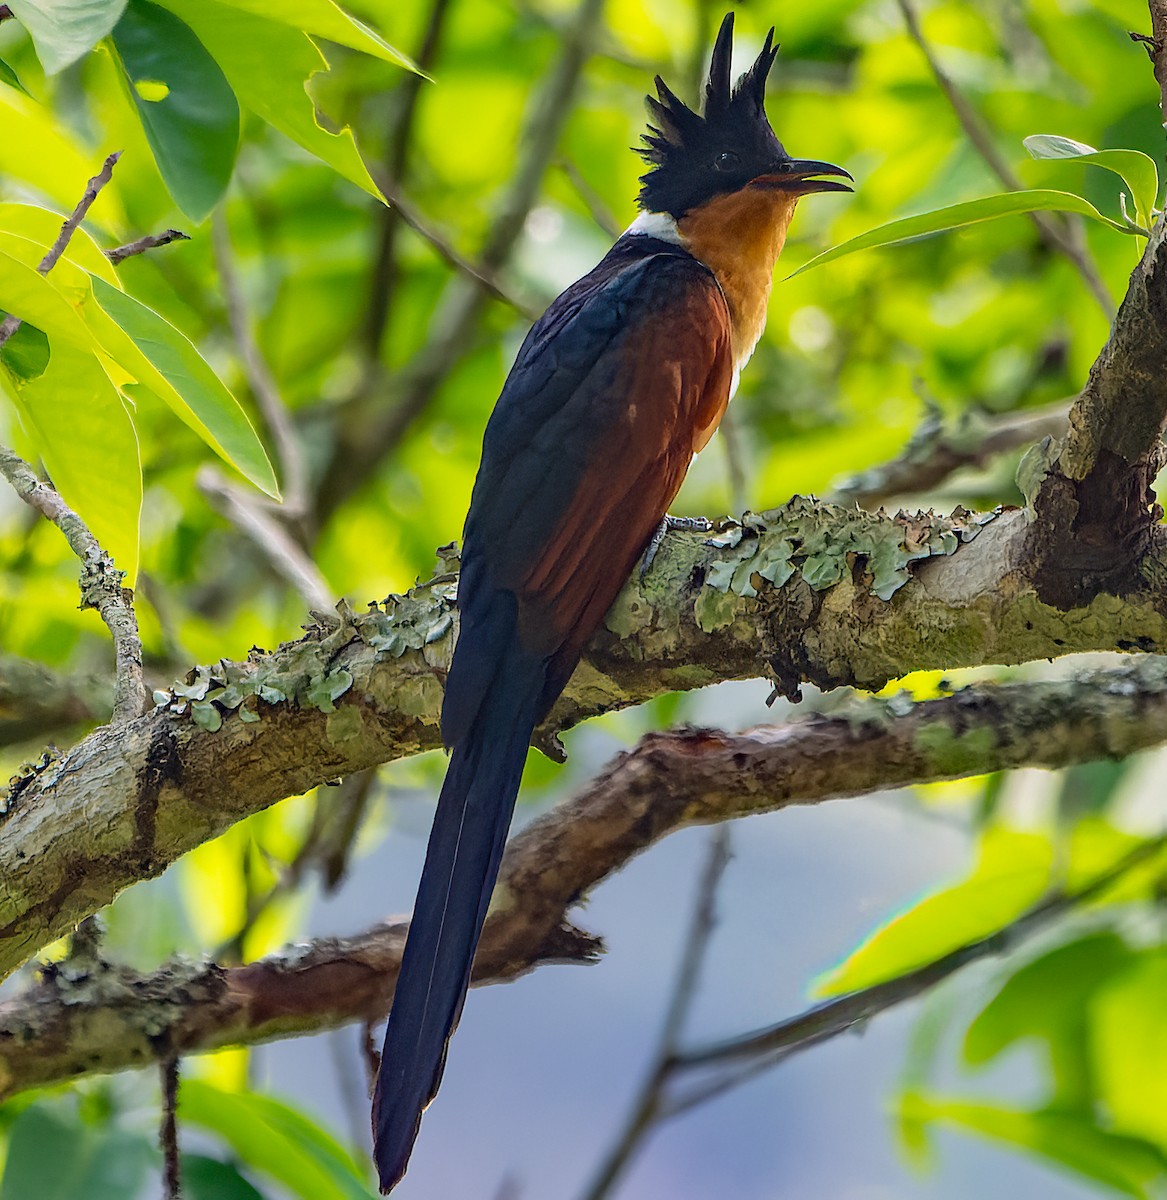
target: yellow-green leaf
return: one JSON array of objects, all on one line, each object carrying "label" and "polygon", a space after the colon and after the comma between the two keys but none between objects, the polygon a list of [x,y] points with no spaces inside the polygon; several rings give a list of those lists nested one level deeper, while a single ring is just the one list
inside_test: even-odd
[{"label": "yellow-green leaf", "polygon": [[1106,216],[1082,197],[1058,190],[1028,189],[992,195],[896,220],[867,231],[816,256],[787,278],[793,277],[861,250],[877,248],[958,229],[972,224],[1005,217],[1043,211],[1054,211],[1086,216],[1120,232],[1132,232],[1127,226]]},{"label": "yellow-green leaf", "polygon": [[1099,151],[1093,147],[1061,136],[1044,134],[1027,136],[1022,142],[1033,158],[1040,160],[1075,160],[1082,163],[1096,165],[1117,174],[1126,184],[1135,207],[1136,221],[1145,229],[1149,229],[1152,221],[1152,212],[1157,202],[1159,187],[1157,167],[1153,159],[1141,151],[1119,148]]},{"label": "yellow-green leaf", "polygon": [[[61,214],[39,206],[12,202],[0,202],[0,232],[12,235],[12,240],[5,239],[4,250],[34,269],[49,248],[55,243],[65,217]],[[71,262],[84,270],[97,275],[116,286],[120,286],[114,268],[91,235],[81,226],[74,230],[62,256],[62,261]],[[18,244],[17,238],[29,244],[23,247]]]},{"label": "yellow-green leaf", "polygon": [[328,63],[321,51],[303,31],[214,0],[162,0],[165,6],[188,23],[222,68],[242,104],[349,180],[380,200],[381,196],[358,151],[352,133],[347,127],[334,134],[318,124],[315,103],[305,87],[313,74],[328,70]]},{"label": "yellow-green leaf", "polygon": [[1000,930],[1038,901],[1049,885],[1053,857],[1052,842],[1045,835],[992,826],[982,834],[977,864],[966,880],[936,892],[876,930],[843,963],[816,981],[815,992],[821,996],[853,991],[892,979]]},{"label": "yellow-green leaf", "polygon": [[100,311],[86,313],[92,330],[109,355],[141,383],[167,403],[216,453],[267,494],[278,498],[278,486],[268,457],[246,413],[185,335],[151,309],[96,276],[92,280],[94,298]]},{"label": "yellow-green leaf", "polygon": [[43,373],[30,380],[18,380],[6,371],[0,371],[5,393],[14,404],[28,435],[32,438],[56,488],[67,503],[83,519],[103,549],[112,556],[116,566],[127,573],[127,584],[132,586],[137,568],[142,479],[137,436],[123,402],[93,352],[51,338],[51,353]]}]

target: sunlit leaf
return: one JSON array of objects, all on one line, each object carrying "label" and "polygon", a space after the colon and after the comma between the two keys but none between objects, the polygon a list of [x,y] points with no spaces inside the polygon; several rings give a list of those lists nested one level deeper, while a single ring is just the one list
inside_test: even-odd
[{"label": "sunlit leaf", "polygon": [[[110,318],[117,330],[94,320],[96,336],[117,361],[169,405],[212,449],[268,495],[278,497],[278,488],[270,462],[245,412],[197,351],[193,344],[156,312],[98,278],[93,278],[93,294],[103,313]],[[126,336],[119,339],[117,329]]]},{"label": "sunlit leaf", "polygon": [[[49,111],[27,95],[0,83],[0,174],[7,179],[23,183],[47,197],[67,211],[71,211],[83,194],[87,181],[100,166],[100,157],[84,151],[68,129],[52,117]],[[115,189],[107,187],[98,195],[90,214],[98,221],[121,215]]]},{"label": "sunlit leaf", "polygon": [[7,62],[0,58],[0,82],[10,87],[18,90],[28,95],[27,91],[13,68]]},{"label": "sunlit leaf", "polygon": [[1131,232],[1125,225],[1104,215],[1084,198],[1063,191],[1040,189],[1030,189],[997,194],[949,206],[913,216],[895,220],[867,231],[816,256],[793,273],[790,278],[862,250],[877,248],[954,230],[974,224],[1009,216],[1048,211],[1069,213],[1088,217],[1121,232]]},{"label": "sunlit leaf", "polygon": [[393,63],[416,70],[410,58],[390,45],[375,31],[359,20],[345,12],[331,0],[226,0],[231,7],[286,24],[291,27],[367,53]]},{"label": "sunlit leaf", "polygon": [[1090,1117],[1056,1111],[1018,1111],[990,1105],[918,1094],[903,1099],[917,1121],[941,1123],[969,1131],[1029,1152],[1134,1198],[1150,1198],[1167,1169],[1167,1161],[1153,1144],[1100,1129]]},{"label": "sunlit leaf", "polygon": [[1092,1032],[1100,1097],[1118,1130],[1149,1138],[1167,1149],[1167,1020],[1167,952],[1158,947],[1145,951],[1129,969],[1110,982],[1095,999]]},{"label": "sunlit leaf", "polygon": [[[192,220],[201,221],[221,198],[230,180],[238,147],[240,115],[235,95],[216,62],[189,27],[174,14],[147,0],[130,0],[113,33],[113,44],[131,86],[130,90],[160,172],[177,204]],[[165,94],[159,88],[144,90],[139,85],[165,85]]]},{"label": "sunlit leaf", "polygon": [[53,75],[75,62],[90,50],[113,29],[126,5],[126,0],[7,0],[13,16],[25,27],[30,35],[46,74]]},{"label": "sunlit leaf", "polygon": [[127,573],[127,584],[132,586],[137,570],[139,523],[142,500],[142,478],[137,437],[124,403],[93,353],[54,340],[45,370],[34,379],[23,381],[0,371],[0,384],[16,408],[62,499],[84,520],[102,548],[112,556],[117,567]]},{"label": "sunlit leaf", "polygon": [[[0,231],[31,243],[31,248],[22,248],[6,238],[2,249],[28,266],[35,267],[49,248],[55,243],[65,217],[61,214],[39,206],[10,202],[0,202]],[[71,262],[88,272],[98,275],[114,285],[119,286],[115,270],[91,235],[82,227],[78,227],[72,234],[60,261]]]},{"label": "sunlit leaf", "polygon": [[55,342],[59,340],[81,349],[91,349],[92,339],[78,313],[55,286],[29,265],[0,248],[0,310],[28,321],[43,331]]},{"label": "sunlit leaf", "polygon": [[993,825],[982,836],[977,864],[967,880],[930,895],[874,932],[842,964],[816,981],[815,992],[820,995],[832,995],[868,987],[895,977],[999,930],[1034,904],[1048,888],[1053,857],[1052,845],[1048,837]]},{"label": "sunlit leaf", "polygon": [[186,1080],[180,1094],[180,1114],[182,1121],[215,1133],[236,1152],[249,1167],[280,1182],[291,1195],[309,1200],[374,1200],[377,1194],[367,1185],[352,1158],[327,1133],[285,1104],[253,1093],[234,1093],[219,1090],[199,1080]]},{"label": "sunlit leaf", "polygon": [[1118,175],[1126,183],[1135,206],[1137,222],[1146,229],[1150,228],[1153,210],[1157,202],[1159,187],[1157,168],[1154,159],[1140,151],[1129,149],[1109,149],[1100,151],[1088,145],[1059,136],[1042,134],[1025,137],[1024,145],[1033,158],[1041,160],[1058,159],[1071,159],[1105,168]]},{"label": "sunlit leaf", "polygon": [[315,104],[305,87],[312,74],[329,69],[326,58],[303,31],[214,0],[162,0],[165,6],[189,24],[218,62],[242,104],[348,179],[379,199],[380,194],[357,150],[352,133],[347,127],[336,133],[324,129],[317,119]]},{"label": "sunlit leaf", "polygon": [[138,1194],[156,1153],[148,1137],[106,1125],[86,1123],[60,1114],[43,1103],[26,1109],[12,1126],[0,1189],[0,1200],[112,1200],[125,1200]]}]

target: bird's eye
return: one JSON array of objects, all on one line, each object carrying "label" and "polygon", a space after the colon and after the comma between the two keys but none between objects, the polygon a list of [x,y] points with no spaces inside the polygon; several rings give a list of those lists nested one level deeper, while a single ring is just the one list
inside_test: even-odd
[{"label": "bird's eye", "polygon": [[722,171],[731,171],[740,161],[739,155],[731,151],[724,151],[715,160],[713,165],[715,170]]}]

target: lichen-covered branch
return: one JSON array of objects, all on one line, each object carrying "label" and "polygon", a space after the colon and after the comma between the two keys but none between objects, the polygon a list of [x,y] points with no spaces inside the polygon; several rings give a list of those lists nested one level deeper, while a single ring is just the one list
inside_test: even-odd
[{"label": "lichen-covered branch", "polygon": [[[555,754],[554,731],[668,691],[772,674],[780,690],[793,696],[804,679],[827,688],[850,683],[873,690],[908,670],[1020,662],[1091,650],[1167,650],[1167,559],[1146,558],[1147,584],[1123,598],[1102,592],[1066,611],[1041,601],[1028,577],[1028,517],[1019,511],[982,515],[887,517],[802,500],[717,535],[671,535],[645,580],[635,577],[610,611],[541,735],[541,746]],[[8,972],[134,881],[158,874],[177,857],[254,811],[337,777],[439,745],[438,712],[453,639],[455,575],[449,558],[442,575],[364,615],[349,612],[275,652],[198,669],[151,713],[115,728],[98,730],[12,790],[0,840],[0,975]]]},{"label": "lichen-covered branch", "polygon": [[[587,960],[598,950],[598,939],[571,925],[570,915],[579,898],[645,848],[679,828],[911,783],[947,779],[1025,765],[1053,768],[1100,758],[1117,758],[1167,741],[1167,662],[1149,657],[1069,681],[977,686],[948,697],[919,703],[858,702],[845,713],[735,735],[699,729],[647,735],[632,752],[619,756],[582,794],[532,823],[510,843],[475,966],[477,982],[509,979],[546,960]],[[161,1046],[184,1053],[307,1033],[384,1014],[404,943],[406,923],[399,920],[348,938],[319,940],[237,968],[175,962],[148,976],[109,966],[55,966],[32,988],[0,1005],[0,1095],[94,1071],[113,1071],[154,1061]],[[202,776],[198,796],[180,797],[183,766],[197,767],[187,740],[168,760],[156,751],[150,775],[159,807],[152,812],[158,833],[172,845],[179,822],[202,813],[204,827],[229,787]],[[255,771],[241,778],[235,810],[247,805]],[[247,760],[227,749],[218,780]],[[128,851],[106,844],[97,849],[126,856]]]}]

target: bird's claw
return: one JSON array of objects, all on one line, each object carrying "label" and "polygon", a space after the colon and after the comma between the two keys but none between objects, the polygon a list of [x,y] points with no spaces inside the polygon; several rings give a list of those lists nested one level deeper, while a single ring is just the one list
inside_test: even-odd
[{"label": "bird's claw", "polygon": [[640,579],[645,578],[667,533],[674,530],[708,532],[714,528],[713,523],[705,517],[676,517],[665,514],[649,542],[642,560],[640,570]]}]

